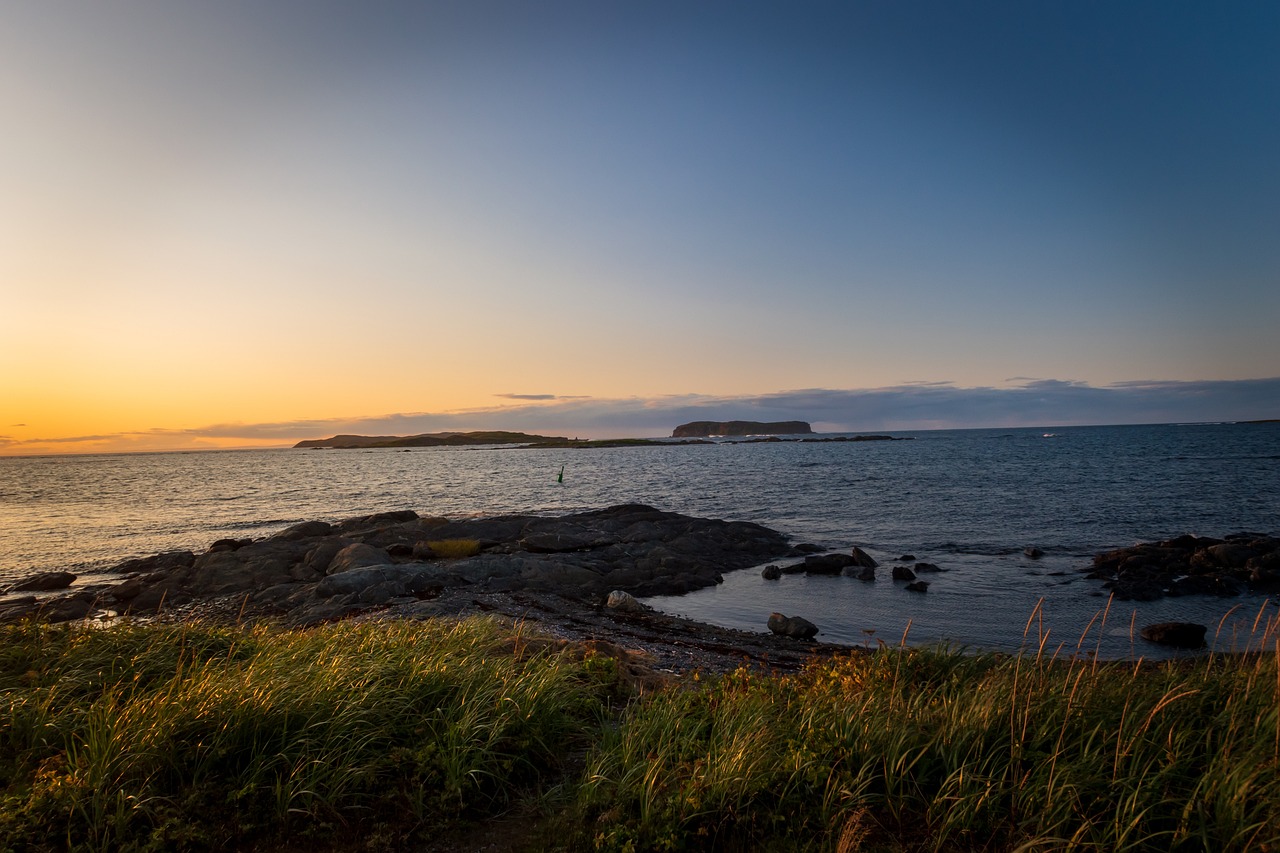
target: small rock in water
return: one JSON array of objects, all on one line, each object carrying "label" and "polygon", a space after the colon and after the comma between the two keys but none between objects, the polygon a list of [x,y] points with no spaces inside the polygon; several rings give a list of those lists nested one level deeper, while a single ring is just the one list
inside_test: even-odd
[{"label": "small rock in water", "polygon": [[909,568],[905,566],[894,566],[892,572],[892,576],[894,580],[900,580],[911,581],[916,579],[915,573]]},{"label": "small rock in water", "polygon": [[919,562],[914,565],[914,570],[919,573],[936,573],[944,571],[940,567],[935,564],[924,562]]},{"label": "small rock in water", "polygon": [[772,564],[765,567],[761,573],[762,578],[766,580],[779,580],[782,575],[782,571],[779,566]]},{"label": "small rock in water", "polygon": [[875,569],[878,565],[877,561],[875,560],[858,546],[854,546],[851,553],[856,565]]},{"label": "small rock in water", "polygon": [[1205,647],[1205,637],[1207,626],[1195,623],[1177,622],[1167,622],[1149,625],[1143,628],[1140,633],[1142,638],[1155,643],[1178,648],[1191,649],[1197,649]]},{"label": "small rock in water", "polygon": [[1034,546],[1026,547],[1023,552],[1026,557],[1033,560],[1040,559],[1044,553],[1040,548]]},{"label": "small rock in water", "polygon": [[812,543],[802,543],[794,546],[793,550],[798,553],[805,554],[811,554],[820,553],[827,550],[820,545]]},{"label": "small rock in water", "polygon": [[816,625],[801,617],[796,616],[788,617],[780,613],[774,612],[769,616],[767,624],[771,632],[777,635],[801,639],[812,639],[819,631]]},{"label": "small rock in water", "polygon": [[925,581],[917,580],[906,585],[906,590],[910,591],[923,593],[927,591],[929,583]]},{"label": "small rock in water", "polygon": [[897,561],[902,562],[912,562],[916,560],[915,556],[911,554],[904,554],[897,558]]},{"label": "small rock in water", "polygon": [[846,567],[842,571],[842,576],[849,577],[868,582],[874,582],[876,578],[874,567],[862,567],[854,565]]}]

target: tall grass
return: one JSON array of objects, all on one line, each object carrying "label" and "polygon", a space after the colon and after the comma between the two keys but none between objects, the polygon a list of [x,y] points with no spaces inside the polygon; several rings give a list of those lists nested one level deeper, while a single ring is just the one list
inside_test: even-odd
[{"label": "tall grass", "polygon": [[580,795],[591,846],[608,850],[691,849],[710,838],[722,849],[971,850],[1267,850],[1280,846],[1279,645],[1272,654],[1164,664],[1100,663],[1087,655],[1066,661],[889,649],[816,664],[796,677],[772,677],[740,672],[705,689],[670,691],[629,709],[620,727],[591,755]]},{"label": "tall grass", "polygon": [[499,806],[523,785],[555,771],[564,746],[596,727],[606,684],[585,666],[490,621],[471,620],[454,623],[344,624],[303,633],[199,626],[120,626],[107,630],[26,625],[0,630],[0,848],[109,850],[158,848],[223,849],[255,838],[310,834],[322,839],[351,826],[388,826],[398,834],[421,831]]},{"label": "tall grass", "polygon": [[1271,620],[1246,655],[1215,655],[1158,664],[1099,662],[1082,638],[1068,658],[1037,629],[1026,655],[1006,656],[888,648],[817,662],[796,675],[740,672],[707,681],[692,677],[657,691],[628,690],[627,672],[613,656],[561,645],[485,619],[458,622],[342,624],[304,632],[183,625],[0,628],[0,850],[269,849],[286,837],[318,848],[359,837],[390,846],[559,788],[538,802],[559,810],[556,843],[568,848],[613,850],[1112,851],[1280,850],[1280,649]]}]

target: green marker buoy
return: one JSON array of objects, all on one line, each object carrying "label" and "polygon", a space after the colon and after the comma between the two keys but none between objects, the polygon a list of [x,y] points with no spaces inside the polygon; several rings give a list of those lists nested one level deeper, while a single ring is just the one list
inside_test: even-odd
[{"label": "green marker buoy", "polygon": [[564,466],[563,464],[558,475],[557,480],[558,483],[563,483],[564,475]]}]

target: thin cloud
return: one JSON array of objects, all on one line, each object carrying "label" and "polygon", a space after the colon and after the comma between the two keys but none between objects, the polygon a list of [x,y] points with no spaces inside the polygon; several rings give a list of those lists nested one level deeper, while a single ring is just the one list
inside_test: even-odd
[{"label": "thin cloud", "polygon": [[800,389],[756,395],[724,396],[694,394],[608,399],[586,397],[527,400],[519,404],[450,412],[393,413],[380,416],[300,420],[250,424],[226,423],[189,429],[23,440],[0,438],[0,446],[13,453],[80,444],[86,452],[199,449],[217,446],[288,446],[300,441],[339,434],[408,435],[433,432],[498,429],[581,437],[652,437],[669,435],[675,426],[692,420],[806,420],[829,432],[899,431],[925,429],[1256,420],[1280,417],[1280,377],[1267,379],[1220,381],[1138,380],[1097,387],[1071,380],[1033,379],[1014,387],[961,387],[951,383],[906,384],[868,389]]}]

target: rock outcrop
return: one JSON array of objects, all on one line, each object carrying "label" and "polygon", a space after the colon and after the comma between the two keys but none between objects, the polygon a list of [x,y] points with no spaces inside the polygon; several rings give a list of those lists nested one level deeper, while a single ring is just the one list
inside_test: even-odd
[{"label": "rock outcrop", "polygon": [[[719,583],[724,572],[795,554],[784,535],[756,524],[697,518],[631,504],[559,517],[517,515],[470,519],[423,518],[412,512],[382,513],[333,524],[315,521],[294,525],[271,537],[255,541],[221,540],[199,556],[186,550],[126,561],[114,569],[121,582],[41,599],[35,596],[10,601],[0,608],[0,622],[32,617],[59,620],[79,618],[96,611],[143,615],[220,597],[237,596],[245,616],[277,616],[288,624],[305,625],[337,618],[399,600],[427,599],[461,586],[484,592],[548,592],[577,600],[602,602],[613,590],[639,597],[682,593]],[[463,545],[457,557],[438,556],[450,542]]]},{"label": "rock outcrop", "polygon": [[1118,600],[1153,600],[1166,596],[1201,594],[1232,596],[1248,590],[1265,593],[1280,592],[1280,539],[1257,533],[1237,533],[1222,539],[1184,535],[1171,539],[1113,550],[1095,556],[1089,577],[1103,581]]}]

